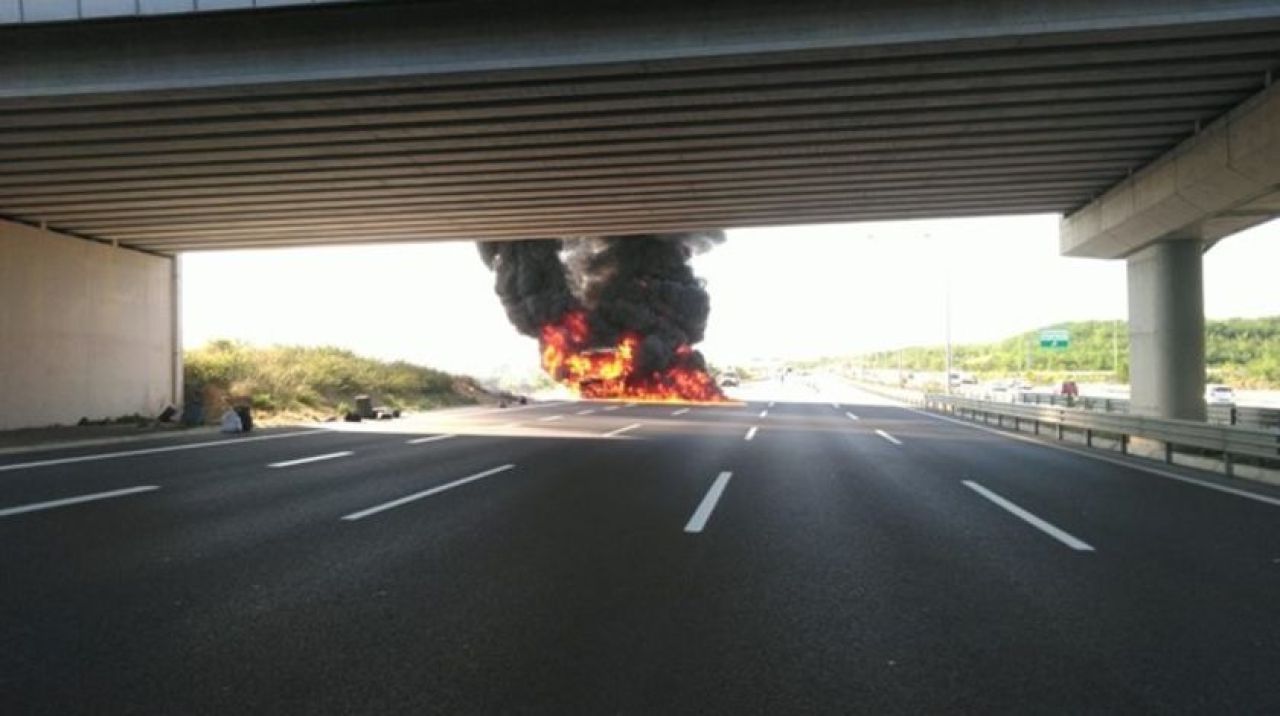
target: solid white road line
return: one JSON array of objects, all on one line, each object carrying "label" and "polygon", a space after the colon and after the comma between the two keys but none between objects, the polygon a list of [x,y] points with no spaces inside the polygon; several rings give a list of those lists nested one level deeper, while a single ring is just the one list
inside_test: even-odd
[{"label": "solid white road line", "polygon": [[680,408],[682,409],[675,410],[672,414],[672,416],[677,416],[685,414],[691,411],[689,408]]},{"label": "solid white road line", "polygon": [[1021,508],[999,495],[972,481],[964,480],[963,484],[997,505],[1039,529],[1074,550],[1091,552],[1095,549],[1090,545]]},{"label": "solid white road line", "polygon": [[284,468],[304,464],[329,460],[349,456],[355,454],[351,450],[332,453],[285,461],[268,464],[268,468]]},{"label": "solid white road line", "polygon": [[733,473],[725,471],[719,474],[684,528],[685,533],[700,533],[704,528]]},{"label": "solid white road line", "polygon": [[545,422],[555,421],[563,419],[565,415],[559,414],[555,415],[547,416],[537,419],[540,421]]},{"label": "solid white road line", "polygon": [[580,415],[590,415],[594,413],[596,409],[587,409],[585,410],[579,411],[575,414]]},{"label": "solid white road line", "polygon": [[860,420],[858,416],[850,412],[845,412],[846,416],[850,419],[855,421]]},{"label": "solid white road line", "polygon": [[148,485],[128,488],[105,492],[89,494],[79,496],[3,509],[0,509],[0,517],[4,517],[94,501],[108,499],[157,490],[159,486]]},{"label": "solid white road line", "polygon": [[893,436],[883,430],[877,429],[875,433],[886,440],[896,445],[902,445],[902,442]]},{"label": "solid white road line", "polygon": [[753,440],[758,430],[758,426],[752,426],[747,432],[743,440],[749,441]]},{"label": "solid white road line", "polygon": [[767,409],[760,412],[759,415],[760,418],[764,418],[768,416],[768,411]]},{"label": "solid white road line", "polygon": [[112,453],[105,453],[6,465],[0,466],[0,472],[111,459],[135,456],[214,447],[223,447],[258,441],[280,439],[332,432],[328,430],[318,429],[297,432],[250,437],[229,437],[223,440],[125,451]]},{"label": "solid white road line", "polygon": [[613,411],[618,409],[623,406],[616,405],[612,405],[607,407],[603,408],[604,411]]},{"label": "solid white road line", "polygon": [[990,433],[1010,439],[1026,442],[1030,444],[1067,452],[1083,457],[1101,461],[1196,486],[1225,493],[1275,506],[1280,507],[1280,499],[1210,482],[1170,471],[1143,465],[1064,445],[1040,441],[1028,436],[1005,432],[966,421],[914,409],[906,408],[912,412],[935,419]]},{"label": "solid white road line", "polygon": [[421,499],[428,497],[465,484],[513,469],[515,464],[508,464],[478,473],[420,492],[416,493],[360,511],[346,515],[342,519],[346,521],[355,521]]},{"label": "solid white road line", "polygon": [[640,427],[644,424],[640,423],[635,423],[609,432],[605,434],[605,437],[613,437]]},{"label": "solid white road line", "polygon": [[406,444],[414,445],[427,443],[454,438],[457,435],[451,434],[443,434],[439,435],[436,435],[413,439],[406,441]]}]

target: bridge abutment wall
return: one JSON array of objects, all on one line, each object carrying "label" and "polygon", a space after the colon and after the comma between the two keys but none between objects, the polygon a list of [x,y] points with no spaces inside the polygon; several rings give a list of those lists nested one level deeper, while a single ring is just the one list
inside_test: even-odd
[{"label": "bridge abutment wall", "polygon": [[135,414],[155,415],[168,404],[179,405],[182,392],[178,260],[87,241],[12,222],[0,221],[0,430],[74,423],[82,418],[101,419]]}]

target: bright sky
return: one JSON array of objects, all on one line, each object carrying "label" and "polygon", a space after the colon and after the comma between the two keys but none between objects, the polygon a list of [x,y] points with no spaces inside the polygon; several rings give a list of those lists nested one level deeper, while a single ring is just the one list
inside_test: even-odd
[{"label": "bright sky", "polygon": [[[758,358],[828,355],[943,342],[948,279],[951,291],[953,341],[958,343],[988,340],[1066,320],[1123,318],[1126,304],[1125,262],[1061,258],[1057,249],[1057,216],[1042,216],[873,223],[728,231],[728,241],[694,260],[695,271],[706,280],[713,310],[703,352],[722,366]],[[492,290],[492,279],[470,242],[186,254],[183,260],[184,342],[189,348],[219,337],[253,342],[345,346],[364,354],[482,375],[508,369],[529,370],[537,366],[536,345],[511,329]],[[1280,265],[1280,221],[1232,237],[1212,249],[1205,257],[1206,313],[1212,318],[1280,314],[1280,295],[1273,268]]]}]

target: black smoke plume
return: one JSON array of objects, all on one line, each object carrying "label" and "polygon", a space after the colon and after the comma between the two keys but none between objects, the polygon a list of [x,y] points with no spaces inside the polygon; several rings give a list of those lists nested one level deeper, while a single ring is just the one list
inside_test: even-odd
[{"label": "black smoke plume", "polygon": [[495,291],[501,300],[509,320],[523,334],[539,338],[542,326],[557,321],[570,311],[578,307],[578,302],[571,292],[560,255],[562,242],[556,239],[495,242],[482,242],[477,244],[482,259],[495,274]]},{"label": "black smoke plume", "polygon": [[714,231],[566,239],[552,239],[478,243],[481,256],[495,274],[495,288],[513,325],[524,334],[540,338],[543,327],[557,322],[570,312],[581,309],[588,321],[590,342],[584,349],[614,347],[628,334],[641,336],[636,365],[637,372],[663,371],[677,362],[685,367],[706,368],[700,354],[686,350],[703,339],[710,311],[710,299],[703,282],[695,276],[689,264],[690,258],[724,241],[722,232]]}]

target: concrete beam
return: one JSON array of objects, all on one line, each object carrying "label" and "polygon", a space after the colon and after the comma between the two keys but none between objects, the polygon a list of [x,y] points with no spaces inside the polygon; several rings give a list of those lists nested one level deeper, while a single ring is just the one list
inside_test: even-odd
[{"label": "concrete beam", "polygon": [[0,0],[0,24],[36,23],[78,21],[110,17],[114,18],[168,14],[186,14],[223,11],[264,9],[290,5],[304,5],[340,1],[360,1],[356,0]]},{"label": "concrete beam", "polygon": [[1280,216],[1280,114],[1280,85],[1273,84],[1083,208],[1065,217],[1061,224],[1060,251],[1069,257],[1124,258],[1166,237],[1193,236],[1210,243],[1229,234]]},{"label": "concrete beam", "polygon": [[0,27],[0,65],[21,70],[0,74],[0,216],[149,251],[255,245],[591,234],[725,223],[769,224],[987,213],[1062,212],[1077,207],[1261,89],[1266,72],[1280,69],[1280,5],[1271,0],[1112,0],[978,0],[962,3],[901,3],[890,0],[737,0],[621,2],[617,0],[443,0],[328,4],[267,12],[188,15]]},{"label": "concrete beam", "polygon": [[0,99],[354,80],[371,90],[370,78],[509,72],[542,68],[557,74],[567,67],[597,66],[602,73],[616,72],[609,64],[679,61],[685,70],[697,66],[689,60],[865,47],[868,57],[920,51],[925,44],[944,52],[948,43],[981,44],[989,48],[1034,46],[1034,38],[1082,32],[1082,44],[1118,37],[1136,40],[1160,37],[1171,28],[1180,33],[1197,24],[1225,26],[1235,22],[1242,31],[1275,21],[1280,13],[1271,0],[1181,0],[1174,2],[1067,0],[979,0],[949,4],[827,0],[687,2],[683,0],[652,0],[642,3],[574,0],[556,3],[498,0],[482,2],[361,3],[282,9],[278,12],[177,15],[102,23],[62,23],[0,27],[0,65],[24,70],[0,74]]}]

